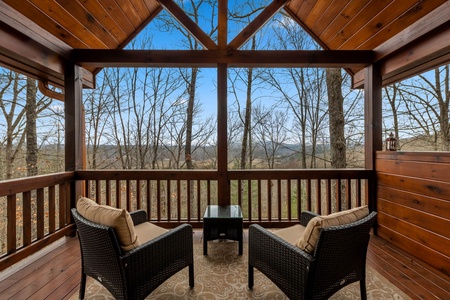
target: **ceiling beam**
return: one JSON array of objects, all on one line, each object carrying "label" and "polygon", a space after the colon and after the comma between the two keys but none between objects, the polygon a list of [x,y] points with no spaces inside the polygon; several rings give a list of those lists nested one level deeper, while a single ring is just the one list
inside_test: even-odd
[{"label": "ceiling beam", "polygon": [[[450,21],[448,17],[450,14],[450,1],[447,2],[425,16],[384,43],[374,49],[376,62],[380,62],[384,86],[423,72],[440,65],[446,62],[445,57],[449,55],[450,25]],[[362,88],[364,84],[364,70],[354,73],[353,80],[353,88]]]},{"label": "ceiling beam", "polygon": [[249,24],[230,42],[229,47],[230,50],[236,50],[243,46],[257,31],[261,28],[282,8],[283,8],[287,0],[274,0],[253,20]]},{"label": "ceiling beam", "polygon": [[[450,21],[448,21],[439,28],[427,33],[425,38],[419,39],[413,42],[407,47],[402,48],[385,58],[378,61],[381,67],[381,73],[383,80],[383,86],[391,84],[410,77],[427,71],[449,62],[450,52],[450,45],[448,42],[450,39]],[[359,70],[353,77],[353,88],[361,88],[364,83],[364,72]]]},{"label": "ceiling beam", "polygon": [[205,49],[210,50],[216,50],[217,46],[215,42],[190,18],[173,0],[158,0],[159,3],[189,32]]},{"label": "ceiling beam", "polygon": [[365,50],[358,51],[348,50],[340,50],[336,51],[328,50],[324,51],[318,50],[299,50],[301,51],[289,50],[284,51],[276,50],[239,50],[227,52],[212,50],[115,50],[74,49],[72,52],[72,59],[75,63],[85,67],[170,67],[168,68],[185,67],[216,68],[218,64],[229,64],[230,67],[268,67],[272,68],[293,67],[353,67],[362,68],[372,63],[374,59],[374,52]]}]

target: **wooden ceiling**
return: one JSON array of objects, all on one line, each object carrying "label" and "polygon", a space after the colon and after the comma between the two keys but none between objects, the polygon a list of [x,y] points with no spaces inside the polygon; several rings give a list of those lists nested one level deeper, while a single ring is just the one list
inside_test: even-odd
[{"label": "wooden ceiling", "polygon": [[[221,41],[212,41],[181,11],[174,0],[2,0],[0,4],[0,24],[5,24],[37,43],[66,58],[72,49],[121,49],[164,9],[169,10],[188,30],[196,32],[195,36],[206,41],[208,48],[218,45]],[[431,31],[449,27],[449,0],[274,0],[267,5],[273,7],[262,12],[267,15],[259,21],[264,21],[282,8],[308,32],[326,50],[376,50],[390,49],[377,54],[379,59],[398,50],[405,44],[421,37]],[[0,62],[7,65],[8,60],[13,60],[13,54],[0,50],[5,57]],[[396,46],[390,41],[397,36]],[[426,17],[433,14],[431,20]],[[234,45],[232,40],[228,48]],[[409,28],[414,28],[412,32]]]}]

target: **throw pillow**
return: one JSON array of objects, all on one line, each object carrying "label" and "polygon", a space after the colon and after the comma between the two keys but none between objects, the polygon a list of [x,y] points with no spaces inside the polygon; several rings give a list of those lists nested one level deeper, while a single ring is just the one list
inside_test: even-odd
[{"label": "throw pillow", "polygon": [[325,216],[319,216],[315,217],[309,221],[306,227],[302,237],[297,241],[296,245],[303,250],[309,253],[313,253],[317,244],[319,238],[320,232],[322,228],[347,224],[355,222],[365,217],[369,214],[368,206],[359,207],[335,213]]},{"label": "throw pillow", "polygon": [[78,213],[88,220],[92,222],[111,227],[113,228],[121,245],[121,247],[124,251],[128,251],[140,245],[138,239],[131,216],[125,209],[119,209],[104,205],[100,205],[88,198],[80,196],[77,205],[77,209]]}]

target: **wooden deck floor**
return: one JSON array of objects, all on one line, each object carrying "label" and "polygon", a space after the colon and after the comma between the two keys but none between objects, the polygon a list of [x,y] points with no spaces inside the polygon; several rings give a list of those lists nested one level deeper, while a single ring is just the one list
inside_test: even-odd
[{"label": "wooden deck floor", "polygon": [[[45,251],[42,256],[0,273],[0,299],[67,299],[79,288],[80,268],[79,244],[77,238],[68,238],[62,243],[53,249]],[[429,266],[391,245],[387,242],[377,237],[371,237],[368,253],[368,264],[401,289],[413,299],[450,299],[450,277],[446,276]]]}]

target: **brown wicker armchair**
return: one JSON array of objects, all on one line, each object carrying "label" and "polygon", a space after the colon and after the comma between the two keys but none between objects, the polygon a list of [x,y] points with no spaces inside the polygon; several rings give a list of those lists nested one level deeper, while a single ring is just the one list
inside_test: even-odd
[{"label": "brown wicker armchair", "polygon": [[[331,227],[321,229],[317,245],[313,253],[307,253],[295,245],[288,242],[258,225],[251,225],[249,229],[249,251],[248,280],[249,288],[253,288],[254,282],[254,268],[258,269],[277,285],[290,299],[327,299],[343,287],[353,282],[360,281],[361,299],[367,299],[365,282],[366,268],[366,254],[370,236],[369,232],[376,218],[376,211],[360,220],[350,224]],[[305,226],[316,215],[308,212],[303,212],[301,216],[301,225]]]},{"label": "brown wicker armchair", "polygon": [[[129,251],[123,251],[120,246],[116,234],[112,228],[91,222],[80,215],[76,209],[71,209],[76,224],[80,243],[82,262],[82,270],[79,299],[84,299],[86,280],[86,275],[94,278],[107,288],[116,299],[143,299],[147,296],[162,283],[174,274],[188,266],[189,270],[189,286],[194,287],[193,250],[193,236],[192,227],[187,224],[181,225]],[[146,211],[141,210],[130,213],[134,226],[147,221]]]}]

